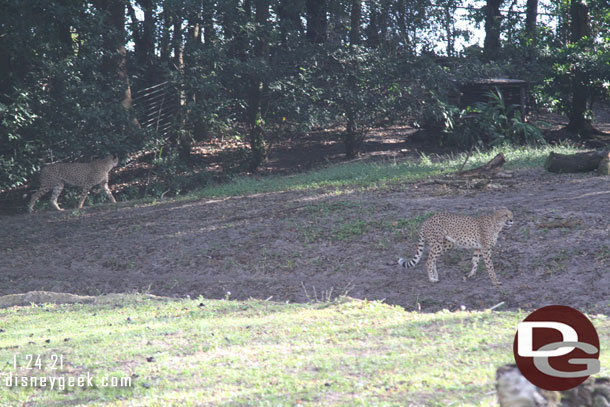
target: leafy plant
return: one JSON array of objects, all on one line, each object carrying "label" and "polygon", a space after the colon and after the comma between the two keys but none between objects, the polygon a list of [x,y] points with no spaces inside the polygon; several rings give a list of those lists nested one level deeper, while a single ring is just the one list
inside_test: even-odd
[{"label": "leafy plant", "polygon": [[544,139],[539,129],[534,125],[523,120],[522,113],[518,104],[507,105],[501,91],[496,88],[495,91],[490,91],[487,95],[490,101],[486,102],[481,102],[475,105],[475,111],[480,112],[480,121],[489,129],[490,141],[491,145],[506,144],[530,144],[545,143]]},{"label": "leafy plant", "polygon": [[448,143],[465,148],[492,146],[505,144],[518,145],[526,144],[531,145],[546,143],[538,126],[547,126],[545,122],[531,123],[524,121],[519,105],[515,104],[507,105],[501,91],[496,89],[487,94],[489,101],[476,103],[472,106],[462,109],[443,103],[439,101],[440,111],[445,122],[442,131]]}]

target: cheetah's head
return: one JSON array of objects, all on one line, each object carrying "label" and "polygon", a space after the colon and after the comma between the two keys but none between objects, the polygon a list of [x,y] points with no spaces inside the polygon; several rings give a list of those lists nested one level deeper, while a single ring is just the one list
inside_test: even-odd
[{"label": "cheetah's head", "polygon": [[497,223],[502,225],[504,227],[508,228],[512,226],[513,222],[513,215],[511,211],[505,208],[501,208],[503,209],[496,210],[494,213],[494,219],[495,217]]}]

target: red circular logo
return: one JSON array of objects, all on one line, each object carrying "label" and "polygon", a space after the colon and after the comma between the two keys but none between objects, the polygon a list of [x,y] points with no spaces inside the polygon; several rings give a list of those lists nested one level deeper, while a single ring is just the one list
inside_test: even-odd
[{"label": "red circular logo", "polygon": [[568,390],[577,386],[583,382],[591,375],[600,371],[599,357],[600,349],[598,335],[593,325],[585,315],[570,307],[559,305],[553,305],[541,308],[533,312],[519,324],[513,345],[513,350],[516,363],[523,376],[533,384],[545,390],[558,391]]}]

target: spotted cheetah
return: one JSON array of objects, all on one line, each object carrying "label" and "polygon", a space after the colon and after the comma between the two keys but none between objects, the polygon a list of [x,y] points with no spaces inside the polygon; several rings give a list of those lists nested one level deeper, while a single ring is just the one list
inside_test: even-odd
[{"label": "spotted cheetah", "polygon": [[58,211],[62,210],[58,205],[57,200],[66,183],[70,185],[78,186],[82,188],[82,193],[78,208],[82,208],[89,191],[93,186],[100,185],[105,192],[108,198],[115,204],[116,202],[108,186],[108,179],[109,171],[118,164],[118,158],[113,156],[107,156],[107,157],[86,163],[57,163],[48,165],[43,168],[40,175],[40,187],[32,196],[27,207],[28,212],[32,212],[35,204],[39,198],[52,189],[50,201],[51,205]]},{"label": "spotted cheetah", "polygon": [[472,277],[476,272],[481,254],[492,282],[496,286],[500,285],[494,270],[491,255],[492,249],[495,245],[500,231],[505,227],[510,227],[513,222],[513,213],[507,209],[501,209],[489,214],[478,217],[472,217],[458,214],[444,213],[437,213],[422,223],[419,234],[418,250],[412,260],[408,261],[402,258],[398,259],[399,264],[407,268],[413,267],[420,261],[424,248],[424,242],[428,241],[429,251],[426,267],[430,282],[439,282],[436,266],[436,262],[441,254],[455,246],[468,249],[474,249],[474,254],[472,258],[472,270],[466,277]]}]

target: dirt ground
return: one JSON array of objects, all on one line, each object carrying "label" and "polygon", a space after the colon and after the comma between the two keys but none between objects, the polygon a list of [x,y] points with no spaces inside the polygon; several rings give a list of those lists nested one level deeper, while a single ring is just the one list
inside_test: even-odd
[{"label": "dirt ground", "polygon": [[[42,212],[0,218],[0,295],[42,290],[87,295],[126,292],[147,292],[158,295],[242,299],[252,298],[288,301],[324,300],[341,294],[398,304],[410,310],[434,311],[445,308],[483,309],[505,301],[501,309],[534,308],[549,304],[565,304],[593,313],[610,314],[610,184],[607,177],[591,175],[554,175],[539,169],[515,171],[515,177],[496,185],[493,190],[458,190],[441,185],[417,183],[363,192],[325,190],[260,194],[253,196],[166,203],[139,206],[93,207],[79,213]],[[501,233],[493,258],[502,287],[494,289],[482,263],[476,276],[464,282],[463,277],[470,269],[470,253],[462,250],[449,251],[438,265],[440,283],[429,284],[423,262],[408,271],[396,265],[397,258],[414,255],[417,225],[427,213],[444,210],[477,215],[503,205],[515,214],[515,226]]]}]

